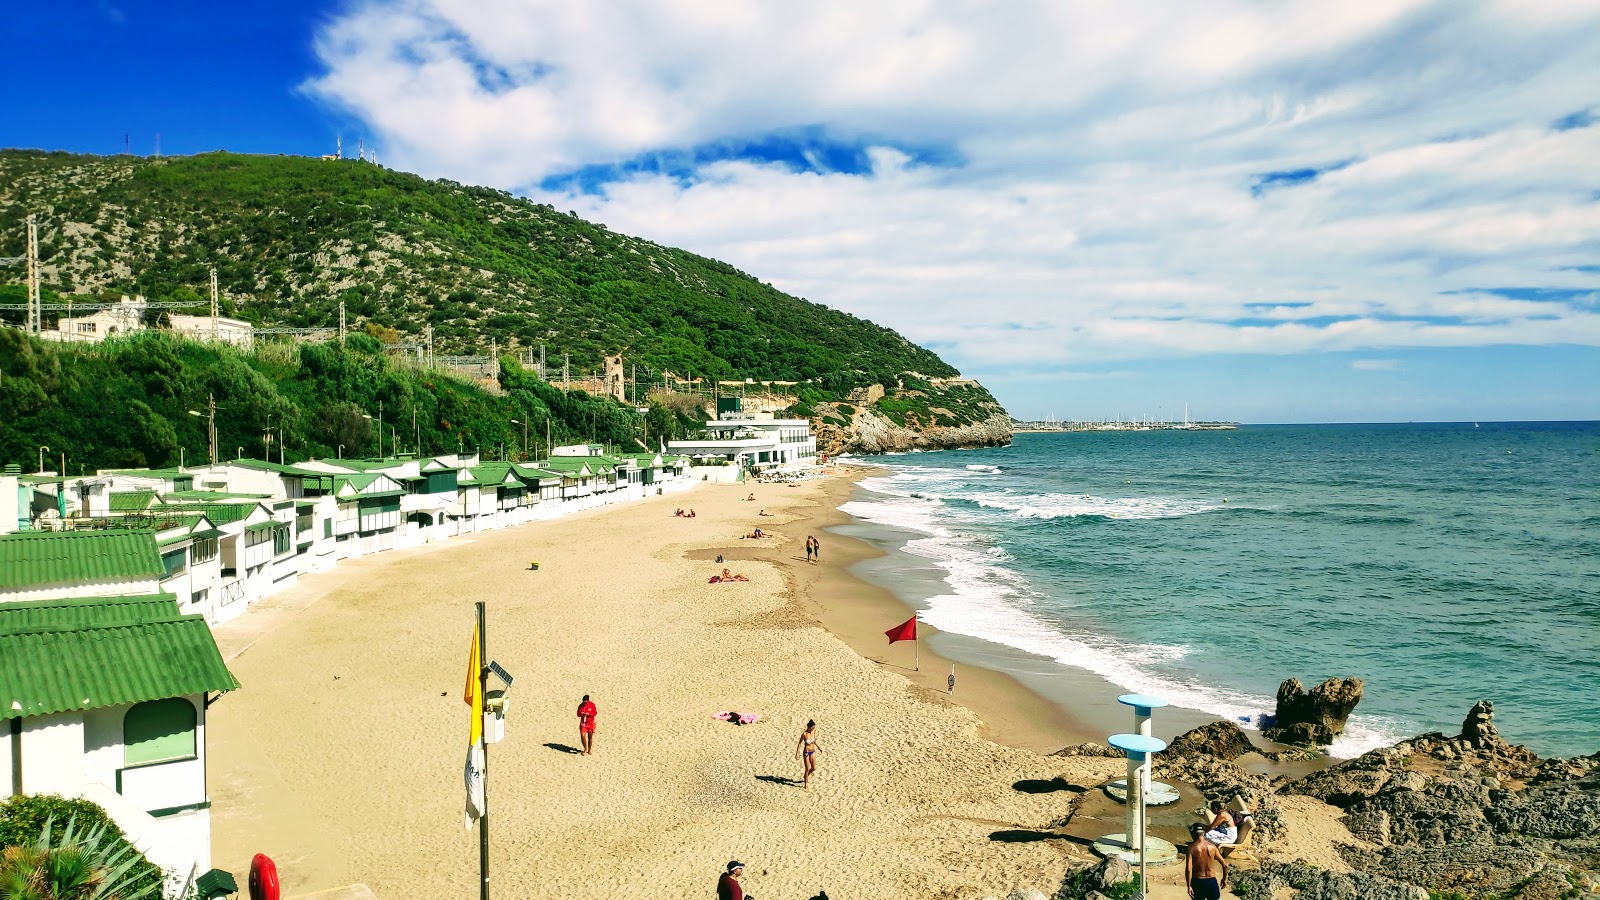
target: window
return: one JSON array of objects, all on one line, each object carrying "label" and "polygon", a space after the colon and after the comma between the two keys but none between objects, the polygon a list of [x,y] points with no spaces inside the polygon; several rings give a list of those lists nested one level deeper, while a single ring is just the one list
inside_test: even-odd
[{"label": "window", "polygon": [[129,767],[197,758],[196,734],[197,716],[195,705],[186,698],[179,697],[140,703],[129,709],[124,718],[125,765]]},{"label": "window", "polygon": [[218,540],[214,538],[196,540],[191,546],[192,562],[197,564],[209,561],[215,558],[218,552]]},{"label": "window", "polygon": [[172,578],[184,572],[186,567],[186,549],[181,548],[162,554],[162,561],[165,568],[165,578]]},{"label": "window", "polygon": [[281,555],[289,552],[291,543],[290,534],[290,529],[286,524],[273,528],[272,535],[275,555]]},{"label": "window", "polygon": [[209,588],[191,593],[191,605],[200,605],[205,603],[209,597]]}]

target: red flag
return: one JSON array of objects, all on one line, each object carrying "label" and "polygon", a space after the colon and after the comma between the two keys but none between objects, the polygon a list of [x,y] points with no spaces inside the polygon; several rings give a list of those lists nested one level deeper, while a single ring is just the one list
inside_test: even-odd
[{"label": "red flag", "polygon": [[890,629],[885,632],[889,639],[890,644],[900,641],[916,639],[916,625],[918,619],[914,616],[905,622]]}]

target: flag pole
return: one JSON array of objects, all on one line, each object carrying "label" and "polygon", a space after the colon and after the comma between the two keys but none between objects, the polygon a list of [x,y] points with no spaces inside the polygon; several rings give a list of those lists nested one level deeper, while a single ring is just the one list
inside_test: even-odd
[{"label": "flag pole", "polygon": [[[490,896],[488,805],[487,795],[488,773],[488,743],[485,739],[482,746],[483,762],[483,815],[479,818],[480,900],[489,900]],[[480,696],[486,696],[487,688],[486,618],[486,602],[478,601],[476,607],[479,636],[478,676]]]},{"label": "flag pole", "polygon": [[920,671],[920,637],[914,637],[914,671]]}]

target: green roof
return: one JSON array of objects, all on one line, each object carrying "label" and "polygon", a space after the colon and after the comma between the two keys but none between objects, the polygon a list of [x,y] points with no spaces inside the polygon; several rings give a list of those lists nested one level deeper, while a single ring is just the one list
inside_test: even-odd
[{"label": "green roof", "polygon": [[170,620],[178,616],[176,597],[170,594],[143,595],[27,601],[0,603],[0,634],[29,630],[42,630],[49,627],[68,630],[89,626]]},{"label": "green roof", "polygon": [[182,502],[169,504],[164,508],[174,515],[189,514],[203,514],[215,524],[220,525],[236,522],[246,518],[260,507],[259,502]]},{"label": "green roof", "polygon": [[268,531],[280,526],[287,527],[288,524],[272,520],[247,526],[244,530],[248,533],[252,533]]},{"label": "green roof", "polygon": [[137,512],[147,510],[155,498],[155,491],[149,489],[121,492],[113,492],[109,497],[110,510],[114,512]]},{"label": "green roof", "polygon": [[153,532],[145,529],[134,530],[110,529],[91,531],[47,532],[34,531],[0,535],[0,589],[16,589],[37,586],[158,577],[165,575]]},{"label": "green roof", "polygon": [[473,479],[481,485],[500,485],[505,481],[507,473],[511,470],[513,464],[506,462],[487,462],[470,468],[469,471]]},{"label": "green roof", "polygon": [[63,614],[54,625],[0,629],[0,720],[98,708],[238,688],[238,684],[225,665],[206,621],[199,615],[178,616],[175,612],[163,619],[92,624],[80,621],[95,614],[74,610]]},{"label": "green roof", "polygon": [[346,485],[353,487],[358,493],[373,484],[379,478],[378,474],[363,474],[337,475],[333,477],[333,490],[336,494]]},{"label": "green roof", "polygon": [[596,458],[588,457],[552,457],[541,463],[540,468],[568,475],[575,473],[587,466],[592,473],[596,473],[600,466],[592,462]]},{"label": "green roof", "polygon": [[520,464],[513,464],[512,468],[518,477],[524,479],[544,480],[549,479],[558,479],[562,477],[561,473],[549,470],[543,467]]}]

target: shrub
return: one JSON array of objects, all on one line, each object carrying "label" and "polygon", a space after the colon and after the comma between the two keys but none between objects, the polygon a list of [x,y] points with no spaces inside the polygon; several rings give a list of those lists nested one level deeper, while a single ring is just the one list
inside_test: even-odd
[{"label": "shrub", "polygon": [[0,848],[34,846],[49,824],[59,837],[71,822],[77,835],[91,834],[97,829],[104,828],[102,843],[108,853],[117,853],[125,848],[134,855],[134,863],[128,873],[127,896],[159,896],[163,878],[162,871],[131,846],[121,830],[102,807],[88,800],[48,794],[15,796],[0,803]]}]

